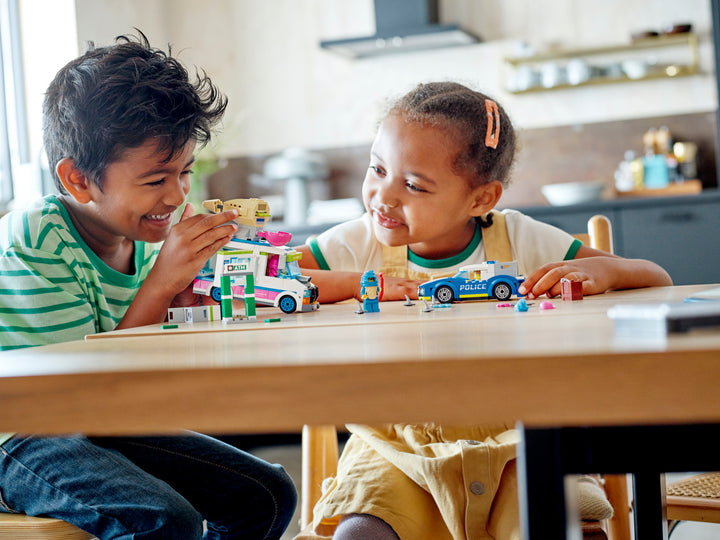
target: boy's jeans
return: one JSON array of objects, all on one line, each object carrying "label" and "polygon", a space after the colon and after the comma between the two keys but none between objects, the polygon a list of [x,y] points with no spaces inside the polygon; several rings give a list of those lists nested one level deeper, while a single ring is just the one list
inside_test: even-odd
[{"label": "boy's jeans", "polygon": [[[281,536],[293,514],[297,497],[292,481],[280,465],[272,465],[222,442],[203,435],[189,433],[182,436],[156,437],[89,438],[83,436],[61,437],[14,437],[0,447],[0,511],[49,516],[65,520],[93,534],[102,540],[113,539],[276,539]],[[207,531],[203,537],[203,519],[207,520]]]}]

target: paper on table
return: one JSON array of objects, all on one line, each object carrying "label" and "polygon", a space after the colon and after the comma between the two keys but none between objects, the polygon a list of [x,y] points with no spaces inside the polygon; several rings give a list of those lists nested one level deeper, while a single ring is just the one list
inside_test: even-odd
[{"label": "paper on table", "polygon": [[686,301],[720,301],[720,287],[710,289],[693,293],[692,295],[686,298]]}]

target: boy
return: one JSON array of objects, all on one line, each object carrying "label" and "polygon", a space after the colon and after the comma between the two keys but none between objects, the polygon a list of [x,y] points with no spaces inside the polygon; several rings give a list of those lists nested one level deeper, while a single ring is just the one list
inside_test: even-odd
[{"label": "boy", "polygon": [[[209,142],[211,130],[221,119],[228,102],[205,74],[192,82],[184,66],[168,54],[152,48],[142,33],[138,39],[121,35],[113,46],[94,48],[62,68],[48,88],[43,107],[44,142],[59,195],[46,197],[27,210],[13,212],[0,221],[2,283],[0,289],[0,348],[8,349],[81,339],[87,334],[160,322],[171,305],[187,305],[192,299],[191,282],[206,260],[233,235],[235,211],[212,215],[196,215],[188,204],[174,227],[172,217],[185,200],[195,147]],[[38,437],[0,433],[0,510],[61,518],[100,538],[280,538],[292,515],[297,498],[291,479],[279,465],[271,465],[214,439],[197,434],[147,438]],[[163,241],[161,249],[151,245]]]}]

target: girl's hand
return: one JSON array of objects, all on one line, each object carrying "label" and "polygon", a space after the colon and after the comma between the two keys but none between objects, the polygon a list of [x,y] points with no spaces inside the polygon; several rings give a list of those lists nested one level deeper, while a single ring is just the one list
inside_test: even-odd
[{"label": "girl's hand", "polygon": [[384,278],[384,289],[382,299],[384,301],[405,300],[405,294],[411,299],[418,300],[418,287],[423,281],[404,278],[393,277],[385,275]]},{"label": "girl's hand", "polygon": [[518,291],[522,294],[527,294],[528,299],[533,299],[545,294],[550,298],[561,294],[560,280],[564,278],[569,280],[582,282],[583,295],[599,294],[613,288],[613,278],[618,262],[627,260],[609,256],[607,257],[597,256],[546,264],[530,274],[520,286]]},{"label": "girl's hand", "polygon": [[231,239],[238,226],[230,222],[239,215],[235,209],[216,214],[204,214],[194,215],[192,204],[187,204],[179,221],[171,230],[162,247],[152,270],[146,281],[150,280],[153,286],[165,292],[163,296],[170,300],[185,290],[208,260]]}]

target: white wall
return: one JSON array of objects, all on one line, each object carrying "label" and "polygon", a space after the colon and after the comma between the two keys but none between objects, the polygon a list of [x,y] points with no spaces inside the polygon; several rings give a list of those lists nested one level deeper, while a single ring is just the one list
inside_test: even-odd
[{"label": "white wall", "polygon": [[[710,27],[710,0],[606,0],[597,3],[584,0],[441,0],[442,19],[459,23],[483,37],[487,42],[474,46],[356,61],[346,60],[318,48],[319,40],[371,34],[374,30],[372,0],[110,0],[76,0],[78,41],[110,42],[115,35],[130,32],[135,25],[145,32],[156,47],[172,42],[184,63],[204,68],[231,100],[218,152],[228,156],[271,153],[289,146],[320,148],[366,144],[371,140],[386,98],[403,92],[419,82],[437,79],[455,79],[496,95],[519,127],[539,127],[714,110],[716,106]],[[564,90],[528,95],[509,95],[504,89],[503,57],[513,54],[517,40],[524,39],[539,50],[554,42],[566,47],[627,43],[631,32],[644,28],[659,29],[668,23],[690,21],[702,37],[700,56],[704,74],[690,78]]]},{"label": "white wall", "polygon": [[25,106],[28,128],[29,163],[13,163],[14,191],[14,203],[20,206],[40,195],[42,190],[40,161],[45,159],[42,144],[42,104],[45,90],[59,68],[77,55],[75,5],[74,0],[19,0],[19,13],[22,55],[24,68]]}]

